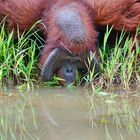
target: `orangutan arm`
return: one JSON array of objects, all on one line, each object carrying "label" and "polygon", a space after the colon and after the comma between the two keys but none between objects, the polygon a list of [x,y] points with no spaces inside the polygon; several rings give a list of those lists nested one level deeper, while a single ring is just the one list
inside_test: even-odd
[{"label": "orangutan arm", "polygon": [[129,31],[134,31],[140,24],[140,0],[83,0],[84,2],[89,8],[96,24],[103,26],[104,25],[109,25],[114,27],[114,28],[118,30],[122,30],[123,28]]},{"label": "orangutan arm", "polygon": [[39,20],[40,20],[41,16],[41,12],[42,12],[44,6],[43,5],[44,0],[12,0],[0,0],[0,20],[2,20],[2,18],[6,17],[6,21],[8,30],[12,30],[14,28],[18,29],[17,28],[17,24],[21,32],[25,30],[26,30],[30,29],[33,25],[33,24]]}]

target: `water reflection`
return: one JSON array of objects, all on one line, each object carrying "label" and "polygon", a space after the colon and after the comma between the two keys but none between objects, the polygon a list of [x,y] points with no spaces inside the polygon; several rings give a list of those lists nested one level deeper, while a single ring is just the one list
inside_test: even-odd
[{"label": "water reflection", "polygon": [[140,134],[140,97],[136,94],[127,95],[105,94],[92,96],[87,94],[88,92],[82,89],[61,89],[37,89],[31,92],[22,92],[18,93],[17,91],[13,90],[10,91],[7,96],[0,97],[0,139],[3,140],[66,140],[64,139],[71,140],[104,140],[108,139],[119,140],[123,139],[132,140],[139,140],[140,138],[137,134]]}]

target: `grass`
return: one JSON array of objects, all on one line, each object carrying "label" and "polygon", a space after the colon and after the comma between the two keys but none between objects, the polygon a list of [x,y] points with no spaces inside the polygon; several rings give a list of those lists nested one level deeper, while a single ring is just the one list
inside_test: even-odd
[{"label": "grass", "polygon": [[[5,30],[5,24],[1,22],[0,27],[0,85],[13,86],[17,86],[21,88],[31,88],[35,85],[42,85],[40,78],[40,71],[38,63],[39,55],[44,44],[39,40],[44,40],[36,34],[39,31],[34,31],[34,27],[39,23],[37,23],[27,32],[20,35],[17,31],[18,36],[17,39],[14,39],[14,31],[7,34]],[[101,69],[99,77],[94,76],[94,67],[89,73],[89,74],[82,78],[86,81],[86,85],[90,84],[93,91],[97,89],[105,88],[109,89],[117,85],[124,87],[126,89],[130,89],[130,85],[136,81],[140,81],[140,64],[138,58],[140,51],[139,44],[135,37],[140,33],[140,28],[138,28],[133,41],[131,37],[126,37],[126,33],[122,30],[120,37],[116,37],[116,42],[114,48],[109,46],[108,42],[112,29],[107,27],[104,37],[103,45],[99,48],[100,58],[100,65]],[[43,85],[48,86],[59,86],[59,78],[55,76],[52,79],[52,81],[44,83]],[[81,75],[77,79],[77,86],[81,81]],[[96,86],[93,81],[98,81]],[[88,62],[90,66],[91,57]],[[123,40],[123,47],[119,47],[122,45]],[[131,46],[135,46],[135,50],[134,47]]]},{"label": "grass", "polygon": [[[26,84],[29,87],[33,86],[33,82],[34,83],[38,84],[40,79],[39,69],[38,62],[39,56],[36,52],[37,49],[40,52],[42,45],[40,48],[37,43],[38,39],[36,35],[36,32],[33,32],[33,30],[35,25],[26,33],[21,34],[23,35],[18,35],[17,39],[14,39],[14,31],[13,31],[8,34],[6,33],[5,28],[5,24],[1,24],[0,31],[0,84],[2,87],[5,83],[8,86],[22,85]],[[31,38],[34,37],[34,39]]]},{"label": "grass", "polygon": [[[139,75],[140,77],[140,63],[139,59],[140,53],[140,47],[138,41],[136,37],[140,34],[140,28],[137,28],[137,31],[134,38],[132,38],[128,35],[126,35],[125,31],[122,31],[120,36],[117,38],[116,36],[116,40],[114,48],[113,48],[107,44],[109,37],[110,34],[112,30],[112,28],[109,29],[107,26],[106,32],[104,37],[104,41],[102,46],[101,46],[99,50],[100,54],[100,64],[101,72],[99,78],[98,83],[96,86],[92,83],[92,87],[93,89],[97,88],[102,88],[111,89],[117,86],[127,90],[130,90],[138,85],[140,81]],[[98,79],[93,77],[94,68],[93,71],[89,72],[91,73],[87,81],[93,81],[93,80]]]}]

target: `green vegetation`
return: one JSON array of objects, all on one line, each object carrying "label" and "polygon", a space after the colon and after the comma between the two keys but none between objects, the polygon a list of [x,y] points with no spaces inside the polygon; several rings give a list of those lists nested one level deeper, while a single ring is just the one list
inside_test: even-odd
[{"label": "green vegetation", "polygon": [[[1,86],[5,84],[8,86],[21,85],[27,84],[28,86],[32,86],[34,82],[35,83],[38,84],[40,77],[39,73],[39,68],[37,64],[39,56],[36,52],[37,51],[35,50],[40,51],[41,47],[39,47],[37,43],[38,39],[37,35],[35,31],[33,33],[33,31],[35,24],[27,33],[23,33],[21,36],[17,31],[17,36],[18,36],[15,40],[14,37],[14,31],[12,31],[8,34],[6,33],[5,28],[4,29],[5,24],[2,24],[0,28],[1,29],[0,32],[0,84]],[[34,38],[34,39],[31,38],[35,37]]]},{"label": "green vegetation", "polygon": [[[139,59],[140,55],[140,47],[138,42],[137,37],[140,33],[140,28],[138,28],[134,38],[133,38],[128,35],[123,31],[122,31],[120,36],[117,38],[116,36],[116,40],[115,47],[113,48],[107,43],[108,41],[109,36],[112,30],[112,28],[109,29],[107,26],[106,32],[104,38],[103,46],[101,46],[99,50],[100,54],[101,62],[100,61],[101,72],[98,78],[96,77],[93,76],[94,70],[90,72],[90,74],[86,77],[86,81],[90,82],[92,86],[91,86],[94,92],[98,87],[98,89],[105,88],[108,90],[112,90],[113,88],[118,86],[127,90],[129,90],[132,88],[136,88],[140,81],[140,63]],[[95,84],[91,81],[97,80],[98,79],[98,81],[95,88]]]},{"label": "green vegetation", "polygon": [[[37,35],[38,31],[34,31],[34,27],[35,27],[37,23],[27,32],[20,35],[17,31],[17,37],[18,38],[14,39],[14,30],[7,34],[5,30],[5,25],[3,22],[0,26],[0,85],[24,87],[24,86],[29,88],[35,86],[33,85],[38,85],[42,84],[40,78],[40,71],[38,63],[40,53],[44,42],[42,43],[43,39]],[[100,75],[97,77],[94,76],[94,66],[92,71],[89,72],[89,74],[82,78],[86,81],[86,85],[90,84],[93,90],[102,88],[106,88],[108,89],[113,87],[117,85],[121,86],[127,89],[130,89],[130,85],[135,84],[140,80],[140,63],[138,59],[139,57],[140,49],[139,44],[136,38],[137,35],[140,34],[140,28],[137,29],[137,33],[133,39],[126,35],[124,31],[122,31],[120,37],[116,37],[116,42],[114,48],[108,45],[108,38],[112,30],[107,27],[106,33],[104,37],[103,46],[100,47],[99,51],[101,58],[101,64],[100,62],[101,71]],[[54,76],[51,82],[44,83],[45,86],[59,86],[59,81],[58,83],[59,77]],[[77,76],[77,84],[81,83],[81,76]],[[90,64],[90,57],[89,62],[88,67]],[[97,81],[95,85],[94,81]],[[123,45],[123,47],[118,47]],[[123,39],[123,44],[122,42]]]}]

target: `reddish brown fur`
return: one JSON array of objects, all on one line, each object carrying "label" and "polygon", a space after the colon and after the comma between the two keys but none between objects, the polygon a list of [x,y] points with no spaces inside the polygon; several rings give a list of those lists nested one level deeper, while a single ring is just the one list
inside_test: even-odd
[{"label": "reddish brown fur", "polygon": [[140,0],[83,0],[88,7],[91,12],[92,15],[94,19],[96,24],[103,25],[114,25],[114,28],[118,30],[122,30],[123,28],[127,30],[134,31],[140,23]]},{"label": "reddish brown fur", "polygon": [[[64,47],[69,51],[73,53],[78,54],[82,53],[88,49],[92,49],[94,52],[96,49],[95,44],[97,36],[98,35],[93,24],[93,23],[90,18],[88,14],[88,12],[86,8],[81,4],[78,2],[76,2],[73,4],[78,11],[79,11],[83,19],[84,23],[86,26],[88,34],[85,41],[79,44],[73,43],[73,42],[68,40],[63,34],[56,26],[54,22],[54,18],[56,13],[52,10],[50,10],[48,18],[46,15],[44,15],[43,21],[44,19],[44,23],[48,28],[47,27],[48,32],[47,41],[46,41],[48,44],[46,48],[44,50],[43,55],[43,59],[42,57],[40,63],[43,64],[51,50],[57,47]],[[61,8],[62,6],[63,5],[71,3],[71,1],[69,2],[70,1],[66,2],[66,1],[54,5],[54,7]],[[48,13],[46,12],[44,12],[44,14]],[[56,8],[51,8],[54,9]]]},{"label": "reddish brown fur", "polygon": [[[98,34],[95,29],[94,25],[98,25],[102,26],[107,24],[112,26],[113,24],[114,29],[118,30],[122,30],[123,28],[132,32],[136,32],[135,31],[140,22],[140,0],[63,0],[65,1],[57,0],[0,0],[0,16],[8,16],[7,19],[8,27],[10,30],[18,25],[21,31],[27,30],[37,21],[41,19],[44,24],[47,28],[43,31],[46,37],[46,46],[43,51],[42,58],[41,56],[40,63],[43,65],[49,54],[54,48],[61,47],[65,47],[69,51],[76,54],[84,53],[88,49],[96,51],[96,47],[95,45]],[[86,39],[84,42],[77,44],[68,40],[59,29],[55,26],[54,22],[54,18],[56,13],[54,9],[64,8],[62,7],[71,3],[73,3],[74,7],[78,10],[82,18],[88,33]]]},{"label": "reddish brown fur", "polygon": [[36,21],[40,19],[42,13],[41,12],[43,8],[43,1],[29,0],[0,0],[0,15],[7,16],[8,28],[10,30],[14,28],[17,28],[17,23],[20,28],[21,31],[23,31],[30,28]]}]

